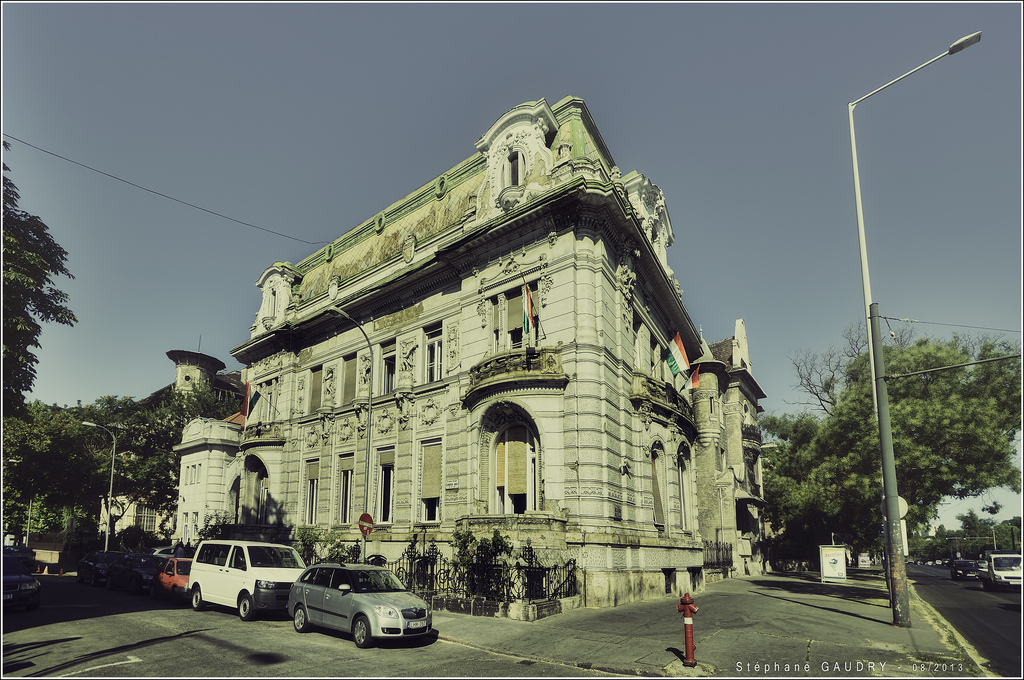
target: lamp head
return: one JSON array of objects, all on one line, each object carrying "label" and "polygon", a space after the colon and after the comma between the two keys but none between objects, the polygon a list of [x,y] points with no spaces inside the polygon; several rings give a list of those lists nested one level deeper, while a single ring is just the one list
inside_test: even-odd
[{"label": "lamp head", "polygon": [[947,53],[950,55],[955,54],[972,45],[980,42],[981,37],[981,33],[980,31],[964,37],[960,39],[951,45]]}]

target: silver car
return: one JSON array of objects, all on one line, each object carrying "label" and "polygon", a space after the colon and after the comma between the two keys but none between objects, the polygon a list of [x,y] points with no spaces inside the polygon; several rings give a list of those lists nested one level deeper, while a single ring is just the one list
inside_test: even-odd
[{"label": "silver car", "polygon": [[372,645],[375,638],[400,638],[427,635],[432,629],[432,614],[429,604],[406,589],[403,583],[390,571],[385,568],[368,565],[347,565],[334,563],[314,565],[305,570],[292,586],[288,602],[288,609],[297,632],[306,633],[316,626],[332,629],[351,634],[357,647],[364,648]]}]

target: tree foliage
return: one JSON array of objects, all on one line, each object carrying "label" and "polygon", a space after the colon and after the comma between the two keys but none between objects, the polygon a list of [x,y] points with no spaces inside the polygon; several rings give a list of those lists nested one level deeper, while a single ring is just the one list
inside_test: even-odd
[{"label": "tree foliage", "polygon": [[[765,450],[766,515],[774,528],[782,533],[781,543],[796,537],[799,544],[830,543],[833,533],[852,536],[855,547],[868,548],[879,545],[882,489],[880,451],[867,354],[858,347],[855,330],[847,333],[850,344],[844,352],[806,353],[794,360],[802,387],[817,410],[797,415],[763,415],[760,426],[777,441],[777,448]],[[943,499],[977,497],[989,489],[1004,486],[1020,492],[1020,469],[1014,464],[1015,442],[1021,423],[1021,370],[1019,358],[887,380],[898,491],[908,503],[907,525],[912,530],[930,522]],[[1019,353],[1019,345],[987,339],[915,340],[904,333],[882,347],[888,377]]]},{"label": "tree foliage", "polygon": [[[38,217],[19,208],[20,196],[14,183],[8,176],[9,168],[5,162],[3,168],[3,406],[5,415],[16,415],[24,406],[24,395],[33,388],[38,360],[32,349],[38,347],[43,323],[57,323],[70,326],[78,321],[66,303],[68,296],[53,285],[53,277],[62,276],[73,278],[66,266],[67,253],[52,237],[46,224]],[[4,141],[4,150],[10,146]]]},{"label": "tree foliage", "polygon": [[[85,407],[63,408],[45,405],[37,401],[27,404],[21,416],[4,418],[3,490],[5,526],[9,532],[20,531],[24,526],[29,501],[70,513],[81,519],[94,518],[101,503],[106,504],[110,485],[112,461],[115,500],[148,505],[160,515],[171,515],[177,508],[180,461],[173,448],[181,442],[182,432],[187,423],[198,417],[221,419],[238,411],[241,399],[220,397],[207,385],[201,383],[186,392],[170,390],[154,400],[138,401],[132,398],[104,397]],[[106,430],[83,425],[83,421],[96,423]],[[33,523],[45,530],[61,530],[62,526],[44,527]],[[114,515],[124,513],[125,507],[114,507]]]}]

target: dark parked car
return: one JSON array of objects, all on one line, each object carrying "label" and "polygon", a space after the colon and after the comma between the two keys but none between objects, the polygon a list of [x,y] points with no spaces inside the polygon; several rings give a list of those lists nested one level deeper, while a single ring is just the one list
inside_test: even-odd
[{"label": "dark parked car", "polygon": [[36,559],[36,552],[25,546],[4,546],[4,555],[13,555],[23,563],[29,573],[33,573],[37,570],[38,566]]},{"label": "dark parked car", "polygon": [[952,562],[950,569],[951,579],[956,580],[972,578],[978,578],[978,570],[976,561],[972,560],[956,560]]},{"label": "dark parked car", "polygon": [[179,598],[183,601],[190,601],[190,594],[187,587],[192,563],[192,558],[180,558],[170,557],[166,562],[161,571],[155,576],[150,592],[151,597],[155,599],[164,595],[169,595],[172,599]]},{"label": "dark parked car", "polygon": [[154,578],[160,571],[166,562],[167,558],[159,555],[134,553],[130,553],[121,556],[109,566],[106,582],[106,590],[123,587],[128,589],[133,594],[139,594],[150,591]]},{"label": "dark parked car", "polygon": [[4,609],[22,606],[29,610],[34,610],[39,607],[41,598],[41,584],[28,571],[23,563],[17,556],[9,554],[3,554],[3,603]]},{"label": "dark parked car", "polygon": [[77,568],[77,583],[88,583],[94,587],[106,582],[108,569],[111,564],[124,554],[120,552],[111,552],[95,551],[89,553],[79,561]]},{"label": "dark parked car", "polygon": [[432,612],[428,603],[406,589],[405,585],[388,569],[370,565],[317,564],[307,569],[293,584],[288,601],[288,610],[292,617],[295,630],[300,633],[308,632],[313,626],[329,628],[351,634],[357,647],[364,648],[372,645],[375,638],[403,638],[426,635],[432,631]]}]

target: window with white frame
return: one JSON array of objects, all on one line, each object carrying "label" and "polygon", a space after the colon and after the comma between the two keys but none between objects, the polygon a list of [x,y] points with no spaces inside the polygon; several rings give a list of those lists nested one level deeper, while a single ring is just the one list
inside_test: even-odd
[{"label": "window with white frame", "polygon": [[320,465],[318,460],[306,462],[307,474],[306,473],[307,482],[306,507],[305,520],[307,524],[315,524],[316,520],[319,491],[319,473]]},{"label": "window with white frame", "polygon": [[525,424],[516,424],[507,428],[496,437],[494,453],[494,514],[523,514],[530,510],[536,510],[536,443]]},{"label": "window with white frame", "polygon": [[661,479],[662,475],[658,472],[664,458],[662,449],[660,445],[655,445],[651,451],[651,471],[652,487],[654,510],[654,524],[659,527],[664,527],[664,513],[662,501]]},{"label": "window with white frame", "polygon": [[154,532],[156,529],[156,521],[157,517],[156,510],[149,506],[140,504],[136,506],[135,521],[136,526],[147,532]]},{"label": "window with white frame", "polygon": [[429,383],[441,380],[443,376],[443,341],[441,324],[438,324],[425,330],[426,351],[425,372],[425,382]]},{"label": "window with white frame", "polygon": [[680,454],[677,459],[678,465],[678,478],[680,509],[680,528],[685,531],[689,531],[689,509],[688,505],[690,496],[689,492],[687,474],[687,463],[685,455]]},{"label": "window with white frame", "polygon": [[321,407],[323,382],[322,373],[322,365],[311,370],[310,375],[309,413],[314,413]]},{"label": "window with white frame", "polygon": [[379,464],[377,504],[377,521],[381,523],[389,523],[393,522],[394,492],[395,452],[393,447],[379,450]]},{"label": "window with white frame", "polygon": [[344,406],[351,404],[355,397],[357,381],[357,372],[356,355],[352,354],[343,358],[342,367],[342,376],[341,405]]},{"label": "window with white frame", "polygon": [[442,444],[440,439],[425,441],[422,445],[422,467],[421,484],[422,522],[439,522],[441,518],[439,514],[442,483]]},{"label": "window with white frame", "polygon": [[[349,524],[351,520],[352,478],[353,472],[351,468],[345,469],[343,468],[340,473],[339,490],[339,507],[338,520],[339,524]],[[349,462],[352,461],[350,456]]]},{"label": "window with white frame", "polygon": [[382,361],[381,394],[385,395],[394,391],[396,374],[396,345],[393,340],[390,344],[382,346]]}]

